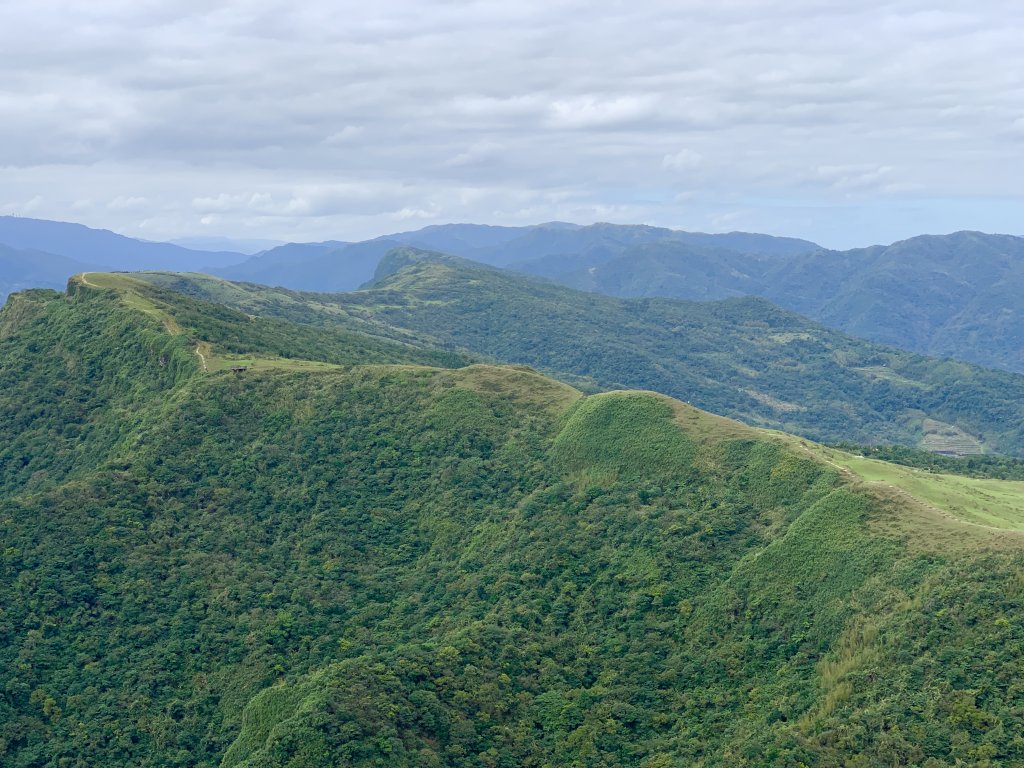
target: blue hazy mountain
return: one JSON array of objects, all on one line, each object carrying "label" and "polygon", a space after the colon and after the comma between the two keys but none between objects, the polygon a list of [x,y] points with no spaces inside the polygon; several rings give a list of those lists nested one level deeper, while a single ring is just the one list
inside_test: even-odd
[{"label": "blue hazy mountain", "polygon": [[635,246],[610,257],[593,251],[537,258],[514,267],[576,288],[621,297],[662,297],[709,300],[754,294],[856,336],[926,354],[955,358],[1024,373],[1024,237],[973,232],[958,232],[946,235],[923,235],[887,245],[841,251],[821,249],[781,256],[702,248],[667,240]]},{"label": "blue hazy mountain", "polygon": [[183,271],[196,271],[225,266],[243,261],[247,255],[235,252],[196,250],[169,243],[143,241],[105,230],[93,229],[80,224],[7,216],[0,218],[0,243],[16,249],[48,253],[113,270],[168,269]]},{"label": "blue hazy mountain", "polygon": [[295,290],[334,291],[352,290],[371,280],[380,260],[386,253],[402,243],[396,240],[379,239],[358,243],[331,241],[316,243],[292,243],[268,250],[240,264],[211,271],[216,275],[229,279],[290,288]]},{"label": "blue hazy mountain", "polygon": [[[666,242],[689,252],[705,252],[709,266],[721,253],[744,254],[761,259],[788,257],[821,249],[810,241],[747,233],[704,234],[639,225],[594,224],[586,226],[555,222],[526,227],[507,227],[466,224],[436,225],[414,231],[398,233],[357,244],[337,242],[290,244],[256,255],[244,263],[217,270],[216,274],[232,279],[282,286],[300,290],[343,291],[356,289],[371,278],[381,257],[397,244],[438,251],[490,265],[557,279],[564,273],[587,269],[630,253],[633,248]],[[720,279],[727,280],[730,265]]]},{"label": "blue hazy mountain", "polygon": [[59,255],[31,250],[23,250],[0,244],[0,303],[4,302],[10,293],[31,288],[44,288],[63,289],[69,276],[89,269],[94,266]]},{"label": "blue hazy mountain", "polygon": [[253,255],[286,244],[286,241],[269,239],[251,238],[235,238],[219,236],[192,236],[171,239],[167,242],[192,250],[221,252],[225,251],[239,253],[245,255]]}]

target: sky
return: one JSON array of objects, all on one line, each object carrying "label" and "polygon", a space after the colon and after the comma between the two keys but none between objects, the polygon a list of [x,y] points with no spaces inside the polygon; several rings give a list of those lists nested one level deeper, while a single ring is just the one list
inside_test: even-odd
[{"label": "sky", "polygon": [[709,232],[741,230],[804,237],[830,247],[846,248],[965,228],[1024,235],[1024,6],[1017,0],[922,2],[914,0],[630,0],[520,0],[514,3],[425,0],[332,1],[89,0],[6,1],[0,8],[0,214],[75,221],[149,239],[215,235],[286,240],[353,240],[452,221],[515,225],[550,221],[640,223]]}]

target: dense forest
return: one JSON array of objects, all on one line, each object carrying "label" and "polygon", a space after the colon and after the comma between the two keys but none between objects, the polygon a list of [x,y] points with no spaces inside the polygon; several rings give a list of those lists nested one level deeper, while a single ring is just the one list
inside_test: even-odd
[{"label": "dense forest", "polygon": [[481,364],[403,330],[388,338],[374,316],[330,330],[251,314],[125,279],[74,281],[69,291],[17,294],[0,313],[0,682],[0,763],[18,768],[50,766],[670,766],[1011,765],[1024,763],[1024,683],[1020,682],[1024,558],[1020,533],[955,522],[875,492],[791,440],[713,416],[659,394],[625,391],[587,394],[528,369]]}]

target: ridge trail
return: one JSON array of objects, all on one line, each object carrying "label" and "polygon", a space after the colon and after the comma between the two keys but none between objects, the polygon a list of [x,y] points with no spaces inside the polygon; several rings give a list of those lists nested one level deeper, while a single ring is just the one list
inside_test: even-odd
[{"label": "ridge trail", "polygon": [[198,342],[194,353],[199,357],[203,368],[203,371],[208,373],[208,367],[206,358],[200,350],[202,345]]}]

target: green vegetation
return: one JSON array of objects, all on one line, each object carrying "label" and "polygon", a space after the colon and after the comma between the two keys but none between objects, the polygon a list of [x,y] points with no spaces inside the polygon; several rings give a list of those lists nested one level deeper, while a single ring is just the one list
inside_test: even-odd
[{"label": "green vegetation", "polygon": [[942,456],[929,451],[900,446],[862,446],[850,443],[838,443],[831,446],[843,451],[898,464],[949,474],[957,474],[965,476],[1006,480],[1024,480],[1024,460],[1001,455],[975,455],[963,457]]},{"label": "green vegetation", "polygon": [[[652,228],[603,224],[558,231],[527,227],[498,248],[483,249],[467,247],[454,238],[419,237],[406,242],[552,279],[566,286],[621,297],[666,297],[694,300],[711,300],[756,295],[856,336],[920,353],[948,357],[1024,373],[1024,320],[1020,298],[1024,284],[1024,237],[963,231],[939,236],[923,235],[887,245],[836,252],[809,243],[740,233],[702,236]],[[500,259],[503,254],[516,254],[518,258]],[[267,283],[253,274],[244,278]]]},{"label": "green vegetation", "polygon": [[1024,531],[1024,482],[968,477],[961,474],[945,474],[881,460],[822,446],[805,444],[805,450],[821,457],[832,466],[848,470],[862,480],[882,488],[901,492],[899,496],[905,503],[923,508],[928,512],[955,518],[960,521],[978,525],[1016,531]]},{"label": "green vegetation", "polygon": [[[751,429],[651,392],[608,392],[589,396],[523,367],[421,365],[419,355],[453,356],[354,331],[254,319],[238,311],[130,281],[100,288],[76,281],[68,294],[20,293],[0,313],[0,459],[0,762],[5,766],[192,766],[236,768],[368,766],[738,766],[1011,765],[1024,763],[1024,692],[1019,673],[1024,644],[1024,537],[936,513],[857,478],[828,451],[796,438]],[[215,355],[283,362],[243,372],[203,371],[195,346],[202,343]],[[284,342],[322,363],[299,368],[300,357],[277,357]],[[1010,487],[987,480],[984,493]]]},{"label": "green vegetation", "polygon": [[734,299],[713,303],[652,299],[618,299],[575,291],[551,283],[423,251],[404,249],[391,252],[381,263],[380,277],[372,288],[346,294],[304,294],[192,275],[144,274],[139,277],[192,296],[225,303],[248,313],[326,328],[343,328],[428,347],[460,350],[495,361],[527,364],[587,391],[636,388],[661,392],[748,424],[784,430],[824,442],[897,443],[911,446],[1024,455],[1024,377],[947,360],[930,359],[852,338],[756,299]]}]

